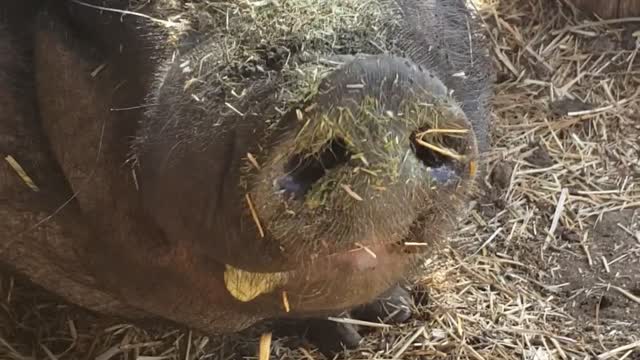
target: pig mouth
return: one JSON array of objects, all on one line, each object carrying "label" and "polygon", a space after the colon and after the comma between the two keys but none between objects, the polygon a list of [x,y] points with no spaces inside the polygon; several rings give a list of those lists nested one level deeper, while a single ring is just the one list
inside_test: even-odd
[{"label": "pig mouth", "polygon": [[[385,244],[382,243],[334,253],[312,260],[310,264],[300,268],[288,271],[268,273],[249,272],[226,264],[224,276],[225,288],[234,299],[243,303],[248,303],[256,301],[276,307],[281,313],[319,311],[352,306],[360,299],[376,295],[376,293],[384,291],[384,286],[398,280],[404,275],[409,260],[413,255],[403,251],[400,244]],[[332,288],[327,292],[321,289],[327,286]]]},{"label": "pig mouth", "polygon": [[351,248],[308,257],[293,267],[286,270],[277,270],[266,272],[254,272],[227,264],[224,273],[224,284],[229,297],[249,311],[253,311],[256,306],[279,317],[296,316],[310,316],[358,306],[363,301],[377,296],[399,281],[409,278],[419,268],[421,263],[433,254],[446,230],[441,227],[442,233],[431,233],[431,237],[424,237],[425,226],[433,220],[434,214],[425,213],[412,222],[412,225],[404,235],[396,239],[369,237],[360,242],[355,242]]}]

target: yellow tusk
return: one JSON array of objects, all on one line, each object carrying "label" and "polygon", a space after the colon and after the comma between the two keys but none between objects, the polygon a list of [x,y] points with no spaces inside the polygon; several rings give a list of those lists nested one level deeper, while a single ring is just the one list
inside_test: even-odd
[{"label": "yellow tusk", "polygon": [[255,273],[246,271],[227,265],[224,275],[224,279],[225,285],[230,294],[239,301],[246,302],[250,301],[261,295],[273,292],[277,287],[285,284],[287,280],[288,274],[284,272],[276,273]]}]

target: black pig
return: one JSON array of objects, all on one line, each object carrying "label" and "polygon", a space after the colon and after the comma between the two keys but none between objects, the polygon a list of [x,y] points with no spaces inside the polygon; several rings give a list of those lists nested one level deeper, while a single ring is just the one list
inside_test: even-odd
[{"label": "black pig", "polygon": [[475,14],[462,1],[428,0],[346,0],[213,3],[194,32],[183,19],[196,20],[196,12],[166,21],[170,1],[153,0],[140,9],[123,0],[35,1],[1,5],[0,32],[0,150],[8,163],[0,171],[0,260],[48,289],[90,309],[131,318],[161,318],[213,333],[239,331],[265,319],[319,318],[351,309],[383,317],[380,294],[391,293],[391,303],[407,303],[408,294],[398,286],[452,230],[476,177],[479,157],[488,147],[488,98],[491,93],[492,69]]}]

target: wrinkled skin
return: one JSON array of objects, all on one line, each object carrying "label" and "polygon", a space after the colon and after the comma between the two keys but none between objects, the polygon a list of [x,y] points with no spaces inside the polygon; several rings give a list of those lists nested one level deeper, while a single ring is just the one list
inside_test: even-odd
[{"label": "wrinkled skin", "polygon": [[[14,157],[38,186],[38,192],[28,187],[6,163],[0,167],[0,259],[44,287],[90,309],[131,319],[161,318],[212,333],[237,332],[265,319],[317,319],[351,310],[351,316],[376,321],[392,315],[391,323],[405,321],[410,315],[410,295],[398,286],[453,228],[474,180],[478,159],[487,146],[487,102],[492,74],[482,42],[475,38],[469,45],[469,14],[454,1],[397,0],[399,34],[394,54],[325,54],[339,64],[321,83],[319,92],[299,108],[309,120],[306,126],[295,111],[280,113],[273,106],[279,87],[277,70],[270,79],[246,77],[247,91],[242,97],[211,90],[218,80],[206,60],[215,47],[204,34],[173,45],[166,32],[145,18],[102,11],[70,1],[48,3],[36,1],[0,6],[0,153]],[[435,104],[440,128],[465,129],[464,135],[443,143],[464,157],[457,160],[415,145],[412,134],[430,128],[432,117],[416,118],[402,106],[422,103]],[[307,333],[329,353],[338,345],[357,346],[358,332],[349,326],[317,320]],[[307,130],[322,132],[321,118],[338,127],[318,150],[302,143]],[[206,68],[200,82],[188,87],[184,86],[194,75],[184,71],[186,61]],[[359,110],[368,98],[376,101],[368,111],[384,119],[366,122]],[[381,170],[379,178],[358,170],[363,164],[353,156],[359,153],[373,169]],[[124,10],[126,1],[113,0],[89,3]],[[320,205],[311,201],[317,189],[325,191]],[[340,108],[356,115],[338,119]],[[247,153],[254,155],[259,166],[251,166]],[[154,15],[153,5],[137,11]],[[247,288],[264,290],[245,296]],[[365,87],[349,88],[351,84],[365,82]],[[406,241],[425,246],[405,246]]]}]

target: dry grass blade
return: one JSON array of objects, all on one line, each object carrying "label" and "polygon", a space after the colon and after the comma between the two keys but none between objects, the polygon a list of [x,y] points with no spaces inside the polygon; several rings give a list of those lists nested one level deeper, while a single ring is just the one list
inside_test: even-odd
[{"label": "dry grass blade", "polygon": [[348,318],[344,318],[328,317],[328,320],[340,323],[356,325],[377,328],[388,328],[392,327],[391,325],[366,321]]},{"label": "dry grass blade", "polygon": [[368,253],[373,259],[377,258],[377,256],[374,251],[370,249],[370,248],[359,243],[354,244],[359,247],[361,249]]},{"label": "dry grass blade", "polygon": [[168,27],[173,27],[180,28],[184,26],[184,24],[178,23],[173,22],[169,20],[159,19],[148,16],[148,15],[132,11],[118,9],[105,7],[86,3],[78,0],[71,0],[80,5],[99,10],[117,13],[124,15],[130,15],[145,18],[151,21],[162,25]]},{"label": "dry grass blade", "polygon": [[405,352],[413,343],[420,335],[424,335],[426,331],[424,327],[423,327],[416,330],[411,337],[409,337],[395,354],[393,355],[393,359],[400,359],[401,357]]},{"label": "dry grass blade", "polygon": [[470,161],[469,164],[469,172],[470,176],[475,177],[477,173],[478,168],[477,163],[476,161]]},{"label": "dry grass blade", "polygon": [[248,206],[250,210],[251,215],[258,229],[260,237],[263,238],[265,235],[263,228],[250,196],[249,194],[245,194],[245,198]]},{"label": "dry grass blade", "polygon": [[247,153],[247,158],[248,160],[256,170],[260,170],[261,168],[254,155],[250,153]]},{"label": "dry grass blade", "polygon": [[29,176],[21,165],[17,162],[13,156],[8,155],[4,158],[7,162],[18,175],[25,184],[34,191],[39,191],[39,188]]},{"label": "dry grass blade", "polygon": [[597,360],[606,360],[611,358],[619,354],[629,350],[640,350],[640,340],[633,343],[627,345],[621,346],[615,349],[608,351],[597,356]]},{"label": "dry grass blade", "polygon": [[565,202],[568,196],[568,189],[564,188],[561,191],[560,197],[555,211],[552,220],[549,230],[548,230],[543,249],[544,250],[547,248],[552,239],[555,235],[554,234],[557,228],[559,221],[564,209]]},{"label": "dry grass blade", "polygon": [[287,292],[285,291],[283,291],[282,294],[283,305],[285,310],[287,313],[290,312],[290,304],[288,299]]},{"label": "dry grass blade", "polygon": [[417,133],[416,136],[417,137],[421,138],[427,135],[434,134],[468,134],[470,130],[464,129],[453,129],[433,128],[435,129],[430,129]]},{"label": "dry grass blade", "polygon": [[268,332],[263,334],[260,339],[259,354],[258,360],[269,360],[270,356],[271,348],[272,333]]},{"label": "dry grass blade", "polygon": [[460,161],[465,157],[452,150],[439,146],[433,144],[425,140],[425,137],[435,135],[447,135],[453,137],[460,134],[468,134],[470,130],[464,129],[454,129],[438,128],[434,128],[419,132],[415,135],[416,143],[422,146],[439,153],[443,155],[454,159]]},{"label": "dry grass blade", "polygon": [[364,199],[362,197],[352,190],[350,186],[345,184],[341,184],[342,189],[351,197],[357,200],[358,201],[363,201]]},{"label": "dry grass blade", "polygon": [[629,291],[626,290],[622,288],[615,286],[611,286],[611,288],[620,293],[632,301],[638,304],[640,304],[640,297],[635,295]]},{"label": "dry grass blade", "polygon": [[440,154],[444,156],[452,158],[458,161],[464,160],[464,156],[459,154],[452,150],[451,150],[431,144],[419,138],[416,138],[416,143],[422,146]]}]

